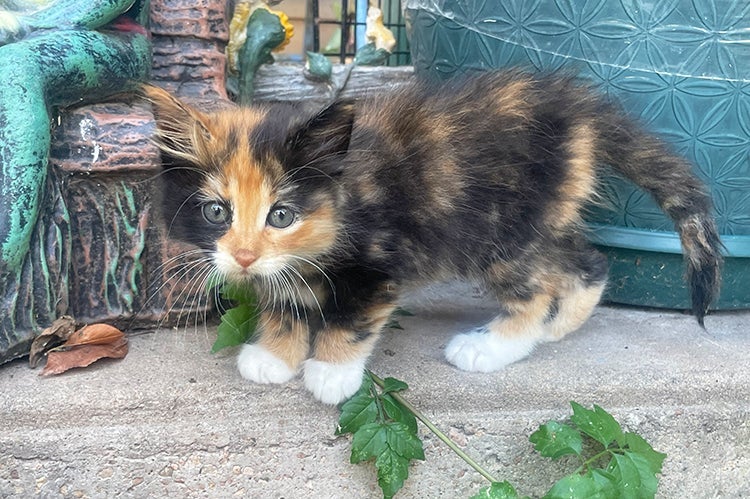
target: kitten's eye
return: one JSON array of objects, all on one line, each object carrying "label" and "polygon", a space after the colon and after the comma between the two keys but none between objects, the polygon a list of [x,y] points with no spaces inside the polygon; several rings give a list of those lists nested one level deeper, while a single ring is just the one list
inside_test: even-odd
[{"label": "kitten's eye", "polygon": [[282,229],[290,226],[294,221],[296,217],[294,211],[286,207],[276,207],[271,210],[267,218],[267,224],[273,227]]},{"label": "kitten's eye", "polygon": [[208,202],[202,206],[202,213],[206,221],[215,225],[219,225],[228,223],[231,215],[229,209],[221,203],[217,202]]}]

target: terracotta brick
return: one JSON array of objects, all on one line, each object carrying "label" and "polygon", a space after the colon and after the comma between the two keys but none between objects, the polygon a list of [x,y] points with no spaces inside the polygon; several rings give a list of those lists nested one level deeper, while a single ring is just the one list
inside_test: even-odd
[{"label": "terracotta brick", "polygon": [[155,37],[153,43],[152,80],[180,96],[197,99],[227,99],[225,84],[226,58],[223,44],[216,42],[188,38],[184,39],[175,37]]},{"label": "terracotta brick", "polygon": [[216,40],[226,42],[228,38],[228,20],[231,13],[227,12],[226,7],[228,2],[219,0],[200,0],[196,1],[178,0],[152,0],[151,7],[150,30],[155,35],[193,37],[208,40]]}]

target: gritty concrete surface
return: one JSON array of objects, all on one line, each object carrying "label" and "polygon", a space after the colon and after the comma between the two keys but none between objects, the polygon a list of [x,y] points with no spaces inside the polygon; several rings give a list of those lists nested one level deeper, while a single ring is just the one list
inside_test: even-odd
[{"label": "gritty concrete surface", "polygon": [[[20,361],[0,367],[0,497],[176,497],[339,498],[380,497],[373,466],[349,464],[350,438],[334,435],[339,410],[314,401],[298,379],[283,386],[257,386],[242,380],[234,367],[234,352],[209,354],[214,328],[191,327],[132,336],[130,354],[122,361],[101,361],[92,367],[44,379]],[[461,373],[445,362],[441,352],[453,333],[475,326],[492,315],[491,303],[464,287],[451,286],[419,294],[406,305],[415,315],[398,319],[405,330],[386,331],[369,366],[382,376],[394,376],[410,383],[408,398],[496,476],[512,481],[521,493],[538,496],[575,464],[564,459],[551,465],[533,451],[527,436],[545,421],[570,415],[569,399],[589,406],[595,402],[613,413],[627,429],[640,433],[667,456],[658,496],[671,498],[750,497],[750,312],[718,313],[707,318],[704,332],[691,317],[680,313],[601,306],[582,329],[561,342],[541,345],[529,358],[495,374]],[[469,497],[485,484],[482,478],[422,429],[427,461],[412,465],[408,482],[398,498]]]}]

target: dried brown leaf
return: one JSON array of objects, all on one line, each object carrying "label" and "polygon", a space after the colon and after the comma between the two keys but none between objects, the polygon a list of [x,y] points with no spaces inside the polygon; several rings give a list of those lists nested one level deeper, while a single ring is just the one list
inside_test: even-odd
[{"label": "dried brown leaf", "polygon": [[124,337],[124,333],[115,327],[107,324],[98,323],[85,326],[72,334],[61,347],[71,347],[83,345],[98,345],[113,344]]},{"label": "dried brown leaf", "polygon": [[65,342],[75,330],[75,320],[69,316],[62,316],[55,320],[51,326],[42,331],[34,340],[31,346],[29,357],[29,364],[31,368],[35,368],[47,352]]},{"label": "dried brown leaf", "polygon": [[75,346],[68,350],[56,351],[49,352],[47,363],[40,375],[44,376],[60,374],[70,369],[78,367],[85,367],[102,358],[124,358],[128,352],[128,340],[123,335],[120,339],[113,343],[102,345],[90,344]]}]

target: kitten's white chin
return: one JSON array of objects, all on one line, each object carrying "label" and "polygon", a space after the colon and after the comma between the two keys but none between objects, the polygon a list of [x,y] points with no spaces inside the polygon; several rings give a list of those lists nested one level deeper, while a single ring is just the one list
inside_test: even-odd
[{"label": "kitten's white chin", "polygon": [[344,401],[356,393],[362,384],[365,362],[363,357],[347,363],[337,364],[319,361],[314,359],[308,359],[304,364],[304,382],[307,389],[321,402],[334,405]]},{"label": "kitten's white chin", "polygon": [[282,360],[260,345],[248,344],[244,344],[238,356],[237,366],[242,377],[254,382],[264,384],[279,384],[287,382],[295,376],[296,372],[292,369]]}]

